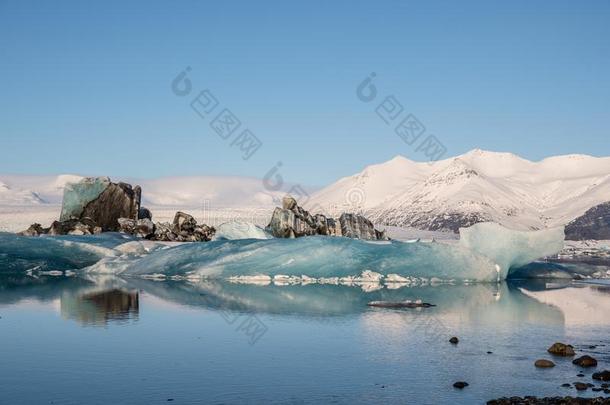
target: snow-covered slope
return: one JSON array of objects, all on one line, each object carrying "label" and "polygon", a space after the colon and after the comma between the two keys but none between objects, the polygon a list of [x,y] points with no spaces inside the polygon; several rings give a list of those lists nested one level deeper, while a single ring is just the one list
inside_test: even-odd
[{"label": "snow-covered slope", "polygon": [[41,204],[45,202],[37,193],[28,190],[14,189],[4,182],[0,181],[0,205],[7,205],[11,206],[16,205],[24,205]]},{"label": "snow-covered slope", "polygon": [[83,176],[71,175],[60,175],[56,176],[44,175],[39,176],[33,175],[0,175],[0,205],[22,205],[41,204],[45,203],[52,204],[56,204],[61,203],[63,195],[63,189],[67,183],[79,181]]},{"label": "snow-covered slope", "polygon": [[538,229],[565,224],[599,203],[610,201],[610,158],[599,158],[581,155],[572,155],[552,157],[538,162],[531,162],[510,153],[489,152],[477,149],[460,156],[433,163],[411,161],[399,156],[385,163],[367,167],[361,173],[344,178],[314,194],[306,206],[310,208],[317,206],[333,211],[337,207],[363,211],[376,223],[390,225],[415,227],[430,230],[456,230],[460,227],[483,221],[493,221],[517,230]]}]

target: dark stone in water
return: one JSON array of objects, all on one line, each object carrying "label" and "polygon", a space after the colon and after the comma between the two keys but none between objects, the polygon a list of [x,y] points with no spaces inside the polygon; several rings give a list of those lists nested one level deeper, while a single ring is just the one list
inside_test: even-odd
[{"label": "dark stone in water", "polygon": [[596,373],[595,372],[592,376],[593,379],[603,381],[610,381],[610,371],[606,370],[604,370],[604,371]]},{"label": "dark stone in water", "polygon": [[575,359],[574,359],[572,363],[581,367],[593,367],[597,366],[597,360],[591,356],[585,355]]},{"label": "dark stone in water", "polygon": [[380,301],[372,301],[367,304],[368,306],[386,308],[425,308],[434,307],[435,305],[427,303],[421,302],[416,302],[406,301],[402,302]]},{"label": "dark stone in water", "polygon": [[580,382],[576,382],[575,381],[574,386],[577,389],[575,390],[582,391],[587,390],[589,388],[587,384]]},{"label": "dark stone in water", "polygon": [[562,387],[570,388],[571,386],[571,384],[569,383],[565,383],[561,385],[563,386]]},{"label": "dark stone in water", "polygon": [[487,354],[493,354],[493,352],[491,351],[487,351]]},{"label": "dark stone in water", "polygon": [[567,357],[570,356],[574,356],[575,354],[573,347],[574,346],[564,344],[559,342],[555,342],[547,351],[550,353],[554,355]]},{"label": "dark stone in water", "polygon": [[550,368],[555,367],[555,365],[552,361],[544,359],[540,359],[535,361],[535,367],[542,368]]},{"label": "dark stone in water", "polygon": [[453,383],[453,387],[460,389],[462,389],[470,385],[466,382],[460,381]]},{"label": "dark stone in water", "polygon": [[585,375],[581,373],[577,374],[577,377],[584,377]]},{"label": "dark stone in water", "polygon": [[454,337],[450,338],[449,342],[453,344],[457,344],[459,343],[459,339],[457,337]]}]

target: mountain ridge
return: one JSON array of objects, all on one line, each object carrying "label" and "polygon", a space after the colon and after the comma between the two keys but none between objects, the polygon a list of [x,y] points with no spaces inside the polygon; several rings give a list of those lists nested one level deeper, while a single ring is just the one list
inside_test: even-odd
[{"label": "mountain ridge", "polygon": [[[475,149],[462,155],[431,163],[415,162],[401,156],[397,156],[386,162],[365,167],[362,172],[346,177],[316,192],[306,204],[307,207],[339,207],[362,212],[380,225],[406,226],[427,230],[446,230],[457,231],[459,227],[471,225],[476,222],[493,221],[513,229],[531,230],[564,225],[594,206],[610,200],[610,157],[597,157],[575,154],[548,157],[539,161],[530,161],[512,153],[487,151],[480,149]],[[349,196],[359,194],[357,201]]]}]

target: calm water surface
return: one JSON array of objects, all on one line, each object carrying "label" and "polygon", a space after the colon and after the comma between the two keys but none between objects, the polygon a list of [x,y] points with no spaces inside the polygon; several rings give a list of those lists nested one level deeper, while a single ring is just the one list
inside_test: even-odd
[{"label": "calm water surface", "polygon": [[[574,390],[560,387],[562,383],[579,381],[592,382],[590,370],[583,379],[576,376],[581,370],[568,359],[553,359],[557,365],[554,369],[537,369],[532,365],[537,358],[550,358],[546,350],[555,340],[575,344],[578,353],[588,353],[599,359],[598,369],[610,368],[610,286],[547,282],[433,286],[364,292],[360,287],[320,285],[287,286],[110,279],[88,280],[77,278],[52,277],[36,279],[0,278],[0,404],[137,404],[248,403],[482,403],[494,397],[520,395],[577,395]],[[420,299],[438,305],[428,309],[391,310],[366,307],[367,301]],[[461,379],[471,385],[463,390],[453,389],[452,384]],[[447,342],[454,334],[461,339],[457,347]]]}]

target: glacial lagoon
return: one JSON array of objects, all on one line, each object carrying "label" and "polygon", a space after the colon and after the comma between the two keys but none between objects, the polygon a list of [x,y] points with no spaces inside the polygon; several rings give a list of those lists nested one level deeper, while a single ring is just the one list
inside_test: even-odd
[{"label": "glacial lagoon", "polygon": [[[498,283],[451,284],[384,287],[368,291],[358,286],[321,284],[297,285],[256,285],[217,280],[156,280],[99,275],[73,276],[34,276],[5,275],[0,278],[0,403],[106,404],[203,403],[480,403],[502,396],[600,395],[589,390],[579,394],[572,388],[561,388],[562,383],[591,382],[592,371],[573,366],[570,358],[552,358],[545,350],[555,341],[572,343],[578,353],[589,354],[599,359],[598,370],[610,366],[610,285],[578,283],[567,280],[515,280]],[[420,299],[437,307],[395,310],[367,307],[368,301],[395,301]],[[537,358],[551,358],[557,365],[552,369],[538,369],[533,366]],[[467,381],[470,385],[462,390],[453,388],[454,381]],[[447,342],[452,335],[460,337],[457,346]],[[582,370],[586,377],[576,377]]]}]

